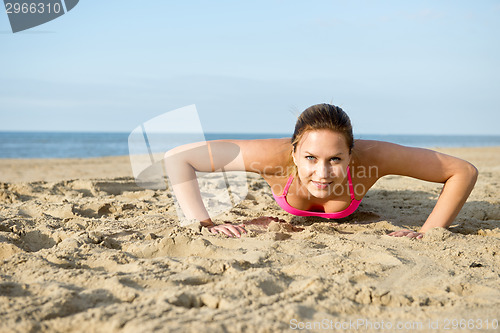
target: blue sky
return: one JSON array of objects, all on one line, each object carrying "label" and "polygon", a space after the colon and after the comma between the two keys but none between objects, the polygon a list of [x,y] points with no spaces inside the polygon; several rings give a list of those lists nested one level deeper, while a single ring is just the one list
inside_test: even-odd
[{"label": "blue sky", "polygon": [[129,132],[143,122],[169,111],[195,103],[205,132],[235,132],[292,133],[297,114],[310,105],[327,102],[339,105],[350,115],[355,133],[398,134],[500,134],[500,1],[277,1],[154,1],[82,0],[73,10],[57,19],[24,32],[12,34],[6,12],[0,12],[0,88],[0,130],[73,131],[112,131]]}]

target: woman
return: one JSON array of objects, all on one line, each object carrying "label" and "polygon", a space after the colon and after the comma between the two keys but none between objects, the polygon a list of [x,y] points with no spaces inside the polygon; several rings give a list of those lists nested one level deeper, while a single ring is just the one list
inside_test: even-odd
[{"label": "woman", "polygon": [[203,204],[194,171],[209,172],[222,169],[260,173],[268,183],[278,204],[291,214],[303,216],[318,216],[326,218],[342,218],[354,212],[364,196],[378,179],[386,175],[401,175],[444,184],[441,194],[432,212],[418,232],[405,229],[390,233],[389,236],[419,238],[432,228],[450,226],[471,192],[477,179],[478,171],[473,165],[463,160],[427,149],[407,147],[382,141],[358,140],[354,142],[350,119],[341,108],[326,103],[309,107],[298,118],[292,138],[257,140],[220,140],[191,144],[175,148],[165,154],[165,162],[167,173],[173,185],[174,192],[185,215],[200,222],[201,226],[207,228],[213,233],[223,233],[231,237],[239,237],[245,232],[244,225],[223,224],[214,226]]}]

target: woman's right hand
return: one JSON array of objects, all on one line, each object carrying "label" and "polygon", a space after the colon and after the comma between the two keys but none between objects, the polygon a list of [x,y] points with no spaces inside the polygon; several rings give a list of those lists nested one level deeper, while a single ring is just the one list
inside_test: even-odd
[{"label": "woman's right hand", "polygon": [[419,239],[423,238],[423,233],[412,231],[414,230],[405,229],[403,229],[401,230],[389,233],[388,236],[399,237],[403,237],[405,236],[409,238],[414,238]]},{"label": "woman's right hand", "polygon": [[245,225],[241,224],[235,225],[227,223],[228,224],[216,225],[207,227],[210,232],[214,234],[221,233],[225,234],[229,237],[236,237],[240,238],[242,233],[246,233],[248,232],[244,229]]}]

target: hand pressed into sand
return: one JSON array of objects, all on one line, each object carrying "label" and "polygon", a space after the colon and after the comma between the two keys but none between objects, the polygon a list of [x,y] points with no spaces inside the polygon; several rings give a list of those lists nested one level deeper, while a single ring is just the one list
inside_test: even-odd
[{"label": "hand pressed into sand", "polygon": [[396,231],[388,234],[388,236],[401,237],[406,236],[406,237],[419,239],[423,238],[423,233],[417,232],[407,229],[401,229],[403,230]]},{"label": "hand pressed into sand", "polygon": [[228,236],[229,237],[236,237],[240,238],[242,233],[246,233],[248,232],[244,229],[245,225],[241,224],[235,225],[227,223],[228,224],[209,226],[208,229],[211,233],[217,234],[218,233],[222,233]]},{"label": "hand pressed into sand", "polygon": [[228,223],[221,225],[207,226],[208,230],[213,233],[222,233],[230,237],[241,237],[241,233],[248,233],[245,229],[247,225],[251,225],[268,229],[271,223],[278,223],[284,226],[286,230],[296,232],[304,229],[291,225],[284,220],[276,217],[266,216],[262,216],[257,218],[256,218],[237,225]]}]

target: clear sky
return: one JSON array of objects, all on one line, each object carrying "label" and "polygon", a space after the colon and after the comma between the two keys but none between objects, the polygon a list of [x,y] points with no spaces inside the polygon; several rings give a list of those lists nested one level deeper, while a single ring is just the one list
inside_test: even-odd
[{"label": "clear sky", "polygon": [[350,115],[355,133],[400,134],[500,134],[500,0],[463,1],[277,1],[163,1],[81,0],[75,8],[58,19],[26,31],[12,34],[6,12],[0,11],[0,130],[77,131],[112,131],[129,132],[145,121],[169,111],[195,103],[205,132],[252,132],[291,133],[298,113],[310,105],[324,102],[339,105]]}]

